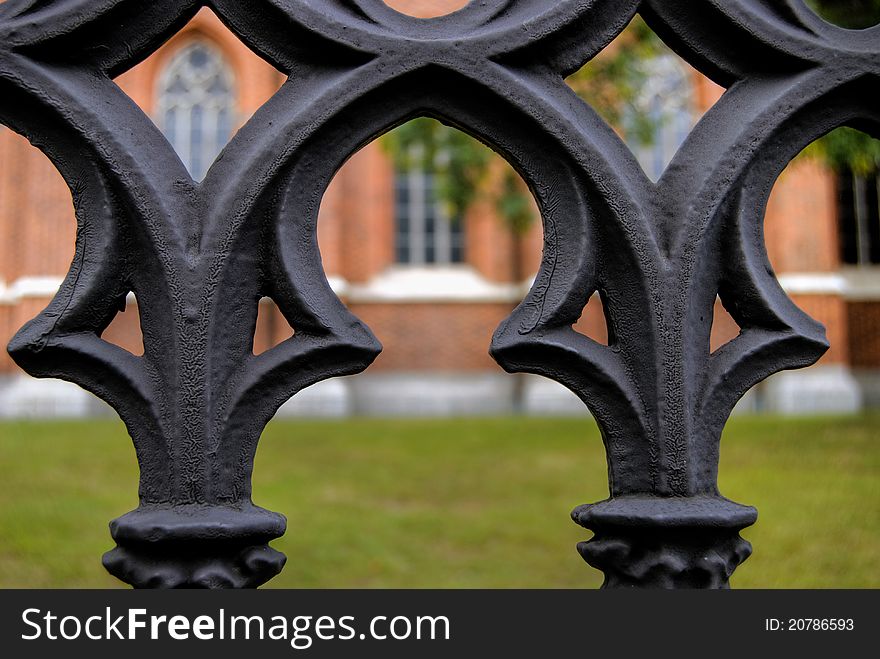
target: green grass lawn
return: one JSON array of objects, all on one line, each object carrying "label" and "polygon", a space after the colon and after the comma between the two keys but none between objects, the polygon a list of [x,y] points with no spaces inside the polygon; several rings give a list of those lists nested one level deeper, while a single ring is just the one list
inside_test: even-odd
[{"label": "green grass lawn", "polygon": [[[264,435],[257,457],[254,488],[256,503],[288,516],[288,533],[273,545],[288,555],[288,565],[271,587],[598,587],[602,576],[579,558],[574,545],[590,535],[567,517],[574,506],[607,497],[604,454],[596,427],[590,420],[509,418],[446,420],[355,420],[336,422],[273,422]],[[759,507],[758,524],[742,534],[754,544],[754,555],[734,574],[733,587],[880,587],[880,416],[855,418],[802,419],[742,418],[731,421],[722,445],[720,490],[731,499]],[[0,423],[0,587],[119,587],[100,565],[101,554],[112,546],[107,521],[136,506],[137,472],[133,450],[121,423],[109,421]]]}]

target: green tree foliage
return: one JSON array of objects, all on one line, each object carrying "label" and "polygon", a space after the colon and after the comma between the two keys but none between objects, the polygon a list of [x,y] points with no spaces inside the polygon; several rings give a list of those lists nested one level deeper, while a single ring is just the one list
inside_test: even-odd
[{"label": "green tree foliage", "polygon": [[513,169],[505,162],[499,165],[501,181],[490,182],[490,174],[496,157],[488,147],[458,130],[442,124],[431,118],[418,118],[399,127],[382,138],[383,144],[392,157],[396,168],[402,171],[417,167],[433,174],[438,198],[447,208],[449,216],[457,221],[481,194],[489,195],[498,213],[512,231],[518,235],[526,231],[534,219],[533,207],[530,195]]},{"label": "green tree foliage", "polygon": [[[514,235],[523,235],[535,220],[534,203],[528,190],[514,170],[505,162],[499,163],[489,148],[459,131],[428,118],[419,118],[400,126],[383,137],[382,142],[398,169],[421,168],[434,174],[439,200],[447,205],[450,217],[459,218],[482,195],[488,196],[499,215]],[[648,74],[643,63],[662,48],[660,41],[640,19],[636,18],[612,47],[566,80],[570,87],[593,106],[611,125],[621,126],[625,123],[629,138],[647,144],[651,142],[655,128],[635,102]],[[498,179],[493,178],[492,171],[498,172]]]},{"label": "green tree foliage", "polygon": [[580,97],[586,101],[610,124],[625,134],[628,142],[648,146],[654,142],[658,127],[640,102],[641,94],[651,73],[646,63],[664,52],[671,52],[648,27],[641,18],[636,17],[611,46],[582,68],[567,79],[567,83]]},{"label": "green tree foliage", "polygon": [[[866,175],[880,169],[880,141],[848,126],[834,130],[818,142],[807,153],[820,156],[834,170],[850,170],[859,175]],[[880,23],[880,0],[808,0],[808,4],[818,14],[827,21],[849,29],[862,29]]]},{"label": "green tree foliage", "polygon": [[[515,235],[522,235],[535,219],[534,206],[529,193],[519,177],[507,163],[493,166],[495,157],[489,148],[455,129],[428,118],[420,118],[399,127],[382,138],[382,142],[398,169],[421,168],[434,174],[439,198],[447,207],[451,218],[459,218],[482,195],[488,196],[502,219]],[[658,128],[637,101],[650,72],[645,63],[667,49],[640,18],[636,17],[610,48],[566,80],[569,86],[586,101],[611,125],[624,132],[629,143],[652,144]],[[880,168],[880,142],[852,128],[839,128],[815,143],[808,153],[822,157],[828,165],[836,169],[848,169],[864,174]],[[824,19],[850,29],[859,29],[880,23],[880,0],[807,0],[808,4]],[[490,173],[500,171],[497,181]]]},{"label": "green tree foliage", "polygon": [[833,131],[820,140],[816,142],[814,151],[831,167],[837,171],[844,171],[849,170],[860,176],[866,176],[880,169],[880,141],[864,133],[849,127],[842,127]]},{"label": "green tree foliage", "polygon": [[493,153],[488,147],[459,131],[433,119],[422,117],[411,121],[397,128],[383,137],[381,141],[392,157],[396,168],[401,171],[412,169],[422,169],[434,175],[437,194],[442,203],[446,203],[450,218],[460,218],[473,203],[486,180]]}]

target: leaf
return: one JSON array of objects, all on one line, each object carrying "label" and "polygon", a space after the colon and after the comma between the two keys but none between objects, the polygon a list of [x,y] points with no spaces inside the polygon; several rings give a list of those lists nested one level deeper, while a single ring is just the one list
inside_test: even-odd
[{"label": "leaf", "polygon": [[[515,235],[523,235],[538,218],[531,195],[513,169],[493,155],[489,148],[456,129],[429,118],[417,118],[386,134],[380,141],[397,170],[421,169],[434,175],[438,200],[445,205],[451,218],[457,222],[479,198],[482,190],[488,189],[486,194],[507,228]],[[612,125],[625,130],[635,140],[644,145],[652,144],[658,128],[648,114],[636,101],[650,73],[644,63],[661,52],[663,47],[659,39],[641,19],[636,17],[617,40],[618,47],[605,52],[567,79],[568,84]],[[491,173],[499,167],[503,167],[498,181]]]}]

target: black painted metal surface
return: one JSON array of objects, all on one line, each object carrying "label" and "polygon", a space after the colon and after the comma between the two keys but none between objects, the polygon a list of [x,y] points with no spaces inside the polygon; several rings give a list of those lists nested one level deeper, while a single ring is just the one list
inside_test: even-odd
[{"label": "black painted metal surface", "polygon": [[[0,119],[48,154],[73,190],[78,220],[76,255],[66,280],[50,306],[20,331],[8,347],[16,362],[34,376],[68,379],[99,395],[118,411],[133,438],[141,471],[140,507],[110,524],[117,547],[103,559],[110,572],[134,586],[256,587],[280,571],[285,558],[267,545],[285,531],[285,518],[251,504],[251,471],[259,433],[281,404],[308,384],[365,369],[381,349],[374,336],[338,301],[326,281],[316,243],[316,218],[322,194],[337,169],[353,151],[402,121],[431,115],[484,141],[509,160],[529,184],[542,211],[545,241],[542,265],[530,294],[495,333],[490,352],[506,370],[538,373],[567,385],[589,406],[601,426],[608,456],[611,499],[575,510],[574,519],[597,534],[578,548],[586,560],[606,573],[606,586],[722,587],[751,549],[737,532],[755,521],[756,511],[721,498],[716,480],[721,430],[734,404],[751,386],[778,370],[811,365],[827,348],[823,328],[796,308],[777,283],[764,250],[762,220],[771,186],[784,165],[808,143],[843,123],[879,134],[880,28],[851,32],[824,23],[797,0],[476,0],[459,12],[427,22],[400,15],[378,0],[9,0],[0,6]],[[194,182],[159,131],[110,79],[149,56],[205,4],[249,46],[291,78],[237,134],[200,184]],[[601,51],[638,12],[686,60],[728,90],[695,129],[658,183],[651,183],[614,131],[566,86],[563,78]],[[99,338],[131,290],[138,296],[145,355],[139,358]],[[256,357],[252,351],[258,299],[271,296],[296,331],[295,337]],[[605,302],[611,345],[600,345],[571,328],[596,290]],[[709,338],[716,294],[743,330],[737,338],[710,355]]]}]

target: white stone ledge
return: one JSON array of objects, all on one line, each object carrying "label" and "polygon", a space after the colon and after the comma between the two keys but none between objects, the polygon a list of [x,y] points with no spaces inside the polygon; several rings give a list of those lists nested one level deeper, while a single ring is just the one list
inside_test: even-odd
[{"label": "white stone ledge", "polygon": [[[490,282],[469,266],[408,267],[395,265],[365,284],[353,284],[339,276],[329,276],[328,280],[334,293],[353,302],[479,302],[518,303],[525,297],[533,281],[532,277],[519,284]],[[838,295],[850,300],[880,300],[880,266],[874,267],[847,267],[838,272],[786,273],[777,276],[785,292],[794,295]],[[64,276],[26,276],[8,284],[0,279],[0,304],[14,304],[24,299],[54,297],[64,280]],[[135,301],[132,293],[128,295],[129,304]]]},{"label": "white stone ledge", "polygon": [[340,278],[329,278],[334,291],[352,303],[517,303],[523,299],[528,290],[526,284],[503,284],[489,281],[469,266],[410,267],[404,266],[395,266],[378,275],[365,284],[344,283]]},{"label": "white stone ledge", "polygon": [[788,294],[797,295],[842,295],[846,293],[848,283],[845,277],[839,273],[786,273],[777,276],[782,287]]},{"label": "white stone ledge", "polygon": [[0,304],[12,305],[29,298],[49,298],[54,297],[64,280],[63,276],[32,276],[20,278],[8,286],[0,279]]},{"label": "white stone ledge", "polygon": [[852,301],[880,301],[880,267],[846,267],[837,272],[793,273],[778,274],[778,279],[784,290],[791,295],[820,295],[839,296]]},{"label": "white stone ledge", "polygon": [[115,413],[101,400],[72,383],[54,379],[36,379],[24,374],[17,374],[0,377],[0,418],[78,418],[111,415]]},{"label": "white stone ledge", "polygon": [[857,301],[880,301],[880,267],[876,266],[872,267],[860,267],[846,268],[842,270],[842,274],[846,281],[846,290],[845,295],[848,300]]}]

